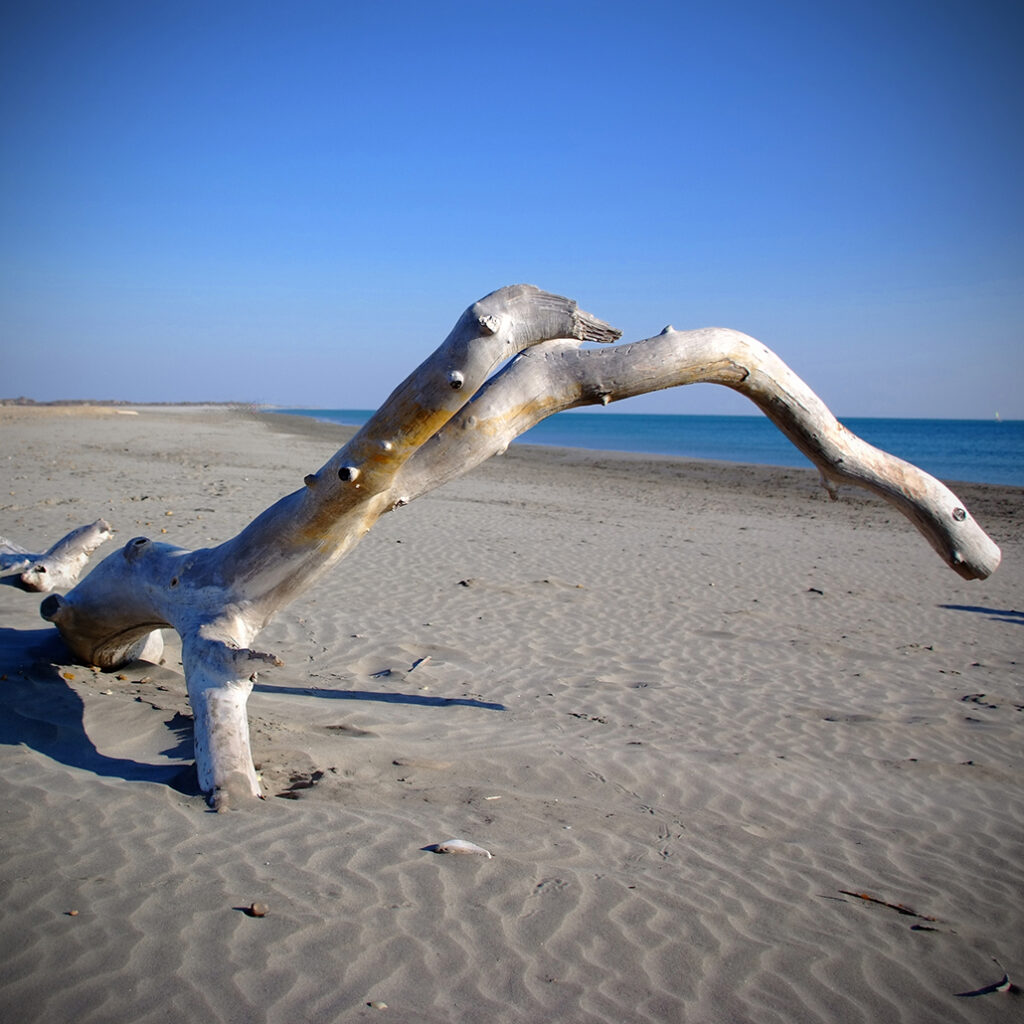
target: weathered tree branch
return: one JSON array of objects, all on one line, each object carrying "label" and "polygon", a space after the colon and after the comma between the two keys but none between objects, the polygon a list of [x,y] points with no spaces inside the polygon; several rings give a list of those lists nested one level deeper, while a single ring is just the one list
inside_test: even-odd
[{"label": "weathered tree branch", "polygon": [[14,586],[29,592],[47,592],[72,586],[96,549],[112,536],[110,524],[101,519],[91,524],[77,528],[57,542],[43,554],[33,554],[0,536],[0,574],[0,584]]},{"label": "weathered tree branch", "polygon": [[234,538],[215,548],[192,551],[138,537],[102,562],[65,597],[50,595],[40,607],[44,618],[54,622],[77,658],[107,669],[151,651],[161,628],[172,627],[181,635],[186,682],[195,717],[195,749],[200,785],[219,809],[261,795],[250,752],[245,706],[260,664],[277,660],[250,647],[272,616],[352,548],[380,516],[472,468],[548,414],[573,406],[611,401],[662,388],[700,381],[721,383],[747,394],[820,469],[826,482],[849,481],[876,491],[903,511],[954,569],[970,579],[987,576],[997,566],[1000,552],[946,488],[923,472],[862,442],[840,425],[808,387],[763,345],[737,332],[719,329],[679,333],[669,328],[656,338],[608,349],[582,349],[583,341],[612,342],[619,333],[566,300],[524,285],[496,291],[468,309],[443,344],[394,391],[364,427],[297,491],[271,506]]},{"label": "weathered tree branch", "polygon": [[576,341],[553,341],[525,353],[492,380],[470,404],[412,458],[397,478],[397,502],[404,502],[434,488],[505,449],[512,440],[549,415],[570,408],[611,402],[661,389],[702,382],[722,384],[750,398],[819,470],[831,497],[835,498],[837,484],[848,483],[876,492],[907,516],[949,566],[966,579],[984,579],[998,567],[1001,553],[951,490],[917,467],[868,444],[839,423],[815,393],[773,351],[740,331],[718,328],[679,332],[670,327],[654,338],[601,350],[582,349]]}]

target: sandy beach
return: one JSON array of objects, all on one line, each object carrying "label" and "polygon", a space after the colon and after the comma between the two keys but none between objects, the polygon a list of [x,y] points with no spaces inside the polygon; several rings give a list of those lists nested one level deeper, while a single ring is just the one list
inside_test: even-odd
[{"label": "sandy beach", "polygon": [[[815,472],[516,446],[469,475],[383,518],[353,554],[278,616],[259,641],[285,663],[262,672],[249,704],[254,750],[268,798],[251,811],[211,814],[191,775],[191,718],[174,634],[163,661],[100,674],[72,661],[32,595],[0,586],[0,1020],[27,1022],[337,1022],[779,1022],[997,1022],[1022,1014],[1021,990],[964,995],[1024,974],[1024,498],[1020,488],[952,485],[1004,552],[1002,568],[981,584],[960,580],[894,508],[855,490],[830,503]],[[195,548],[224,541],[324,462],[350,432],[341,427],[223,407],[0,408],[0,533],[35,552],[100,516],[118,531],[97,560],[140,534]],[[450,838],[471,840],[494,856],[442,856],[426,848]]]}]

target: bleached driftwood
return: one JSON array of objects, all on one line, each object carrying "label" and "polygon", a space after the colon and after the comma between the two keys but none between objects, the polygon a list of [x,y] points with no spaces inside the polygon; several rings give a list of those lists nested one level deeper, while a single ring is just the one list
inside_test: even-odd
[{"label": "bleached driftwood", "polygon": [[917,467],[868,444],[840,424],[817,395],[770,349],[742,332],[718,327],[681,332],[669,326],[656,337],[599,350],[582,349],[578,342],[558,340],[533,347],[481,389],[481,394],[415,455],[400,472],[396,489],[401,503],[429,491],[506,449],[512,440],[552,413],[586,405],[603,404],[661,389],[701,382],[722,384],[748,397],[821,472],[823,485],[834,500],[839,484],[848,483],[876,492],[906,515],[949,566],[966,579],[983,579],[997,568],[1001,553],[949,488]]},{"label": "bleached driftwood", "polygon": [[31,592],[44,592],[71,587],[77,580],[89,559],[96,549],[112,536],[112,527],[103,519],[75,529],[42,554],[34,554],[0,536],[0,584],[9,585]]},{"label": "bleached driftwood", "polygon": [[984,578],[998,566],[1000,551],[947,488],[915,467],[871,447],[841,426],[808,387],[772,352],[748,336],[722,328],[681,332],[668,328],[654,339],[608,348],[583,348],[583,342],[612,343],[620,333],[578,309],[573,301],[521,285],[503,288],[468,308],[443,344],[399,386],[357,434],[297,490],[266,510],[238,535],[215,548],[191,551],[140,537],[103,561],[65,597],[53,595],[42,603],[42,616],[55,624],[77,658],[108,669],[139,655],[161,628],[172,627],[181,635],[186,682],[195,720],[195,753],[200,785],[218,809],[261,795],[249,747],[246,702],[261,665],[278,659],[251,648],[256,636],[278,610],[344,556],[385,512],[405,504],[482,462],[539,420],[561,409],[616,400],[663,388],[697,382],[717,382],[749,396],[820,469],[828,488],[847,481],[876,491],[906,514],[950,566],[966,578]]}]

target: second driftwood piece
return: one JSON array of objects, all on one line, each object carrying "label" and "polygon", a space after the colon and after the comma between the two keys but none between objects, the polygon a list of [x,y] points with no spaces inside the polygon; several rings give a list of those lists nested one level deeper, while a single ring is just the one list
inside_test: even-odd
[{"label": "second driftwood piece", "polygon": [[998,566],[1000,552],[952,492],[926,473],[867,444],[841,426],[807,385],[764,345],[738,332],[721,329],[678,332],[670,328],[648,340],[607,348],[620,334],[567,299],[522,284],[501,289],[467,308],[446,340],[391,395],[355,436],[295,491],[268,508],[235,537],[214,548],[191,551],[138,536],[102,562],[65,597],[52,595],[42,603],[41,614],[55,624],[77,658],[110,669],[140,655],[164,627],[174,628],[181,636],[186,683],[195,719],[194,744],[200,786],[218,809],[261,795],[250,752],[246,704],[260,667],[278,660],[252,645],[272,616],[353,548],[380,516],[453,479],[497,452],[540,419],[560,410],[695,382],[717,382],[747,395],[818,466],[829,489],[844,481],[876,491],[904,513],[952,568],[966,578],[984,578]]},{"label": "second driftwood piece", "polygon": [[91,524],[75,529],[42,554],[34,554],[0,536],[0,584],[10,585],[26,591],[46,593],[56,589],[66,589],[76,582],[89,559],[96,549],[113,536],[113,531],[109,523],[101,519]]}]

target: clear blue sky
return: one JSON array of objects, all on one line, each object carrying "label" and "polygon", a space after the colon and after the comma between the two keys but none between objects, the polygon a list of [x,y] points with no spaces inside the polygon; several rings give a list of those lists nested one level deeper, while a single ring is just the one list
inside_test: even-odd
[{"label": "clear blue sky", "polygon": [[[175,3],[37,0],[4,6],[0,26],[0,396],[252,401],[326,407],[372,407],[443,338],[464,306],[497,287],[522,280],[573,297],[636,340],[663,328],[721,325],[744,329],[777,350],[842,415],[1024,418],[1024,6],[1017,0],[918,0],[510,3],[183,0]],[[753,412],[726,390],[703,385],[622,404],[622,412]]]}]

